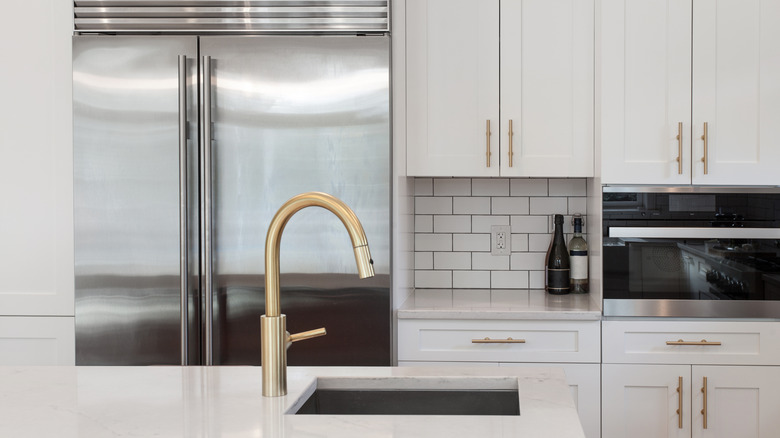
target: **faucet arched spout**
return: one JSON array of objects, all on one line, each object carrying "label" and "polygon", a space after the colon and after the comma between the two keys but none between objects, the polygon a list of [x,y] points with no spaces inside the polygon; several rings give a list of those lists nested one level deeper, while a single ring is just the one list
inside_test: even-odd
[{"label": "faucet arched spout", "polygon": [[363,227],[354,212],[341,200],[331,195],[320,192],[307,192],[295,196],[282,205],[272,220],[267,233],[265,248],[265,276],[266,316],[271,317],[281,315],[279,292],[280,291],[279,276],[280,271],[279,262],[280,244],[283,231],[290,218],[297,212],[306,207],[314,206],[327,209],[339,218],[344,225],[351,239],[355,256],[359,277],[366,278],[374,276],[373,262],[370,255],[367,239]]}]

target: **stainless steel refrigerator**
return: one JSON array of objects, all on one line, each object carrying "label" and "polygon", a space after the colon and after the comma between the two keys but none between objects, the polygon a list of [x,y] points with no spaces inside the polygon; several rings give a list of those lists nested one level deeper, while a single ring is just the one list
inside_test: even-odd
[{"label": "stainless steel refrigerator", "polygon": [[321,208],[302,209],[288,224],[281,245],[281,301],[290,333],[326,326],[328,335],[297,344],[289,350],[290,365],[391,365],[389,35],[75,35],[73,42],[74,167],[76,310],[76,360],[79,365],[130,364],[260,364],[260,317],[264,312],[264,243],[269,220],[286,199],[305,191],[322,191],[340,198],[354,210],[365,228],[377,275],[373,279],[358,280],[351,243],[339,219]]}]

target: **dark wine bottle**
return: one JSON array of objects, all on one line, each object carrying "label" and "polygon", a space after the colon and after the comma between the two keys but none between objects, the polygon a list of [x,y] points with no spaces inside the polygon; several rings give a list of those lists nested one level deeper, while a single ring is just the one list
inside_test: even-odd
[{"label": "dark wine bottle", "polygon": [[570,260],[563,234],[563,215],[556,214],[554,217],[554,235],[548,252],[547,265],[547,291],[551,294],[568,294],[570,291]]}]

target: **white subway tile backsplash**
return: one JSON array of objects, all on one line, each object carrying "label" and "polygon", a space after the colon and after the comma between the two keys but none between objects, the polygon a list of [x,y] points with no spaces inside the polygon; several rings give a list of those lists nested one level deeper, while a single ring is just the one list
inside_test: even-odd
[{"label": "white subway tile backsplash", "polygon": [[491,178],[487,179],[472,179],[472,196],[509,196],[509,179],[503,178]]},{"label": "white subway tile backsplash", "polygon": [[491,288],[496,289],[519,289],[528,288],[529,280],[528,271],[493,271],[491,274]]},{"label": "white subway tile backsplash", "polygon": [[[484,289],[501,289],[511,294],[527,288],[543,288],[545,257],[551,239],[553,214],[564,214],[564,236],[568,242],[572,234],[571,217],[576,213],[587,215],[587,179],[579,178],[562,179],[524,178],[415,178],[414,204],[415,252],[415,288],[451,288],[451,293],[458,296],[457,301],[468,307],[470,302],[484,302]],[[511,256],[491,256],[491,229],[492,225],[511,225]]]},{"label": "white subway tile backsplash", "polygon": [[580,196],[584,197],[587,195],[586,190],[586,179],[582,178],[573,178],[569,179],[549,179],[549,196]]},{"label": "white subway tile backsplash", "polygon": [[495,256],[490,253],[472,253],[472,269],[479,270],[508,270],[510,265],[510,255],[502,256]]},{"label": "white subway tile backsplash", "polygon": [[529,212],[529,198],[523,197],[492,197],[492,215],[527,215]]},{"label": "white subway tile backsplash", "polygon": [[548,233],[543,234],[530,234],[529,237],[528,251],[539,252],[546,252],[548,249],[552,239],[552,235]]},{"label": "white subway tile backsplash", "polygon": [[453,214],[459,214],[482,215],[490,214],[491,206],[491,197],[453,197]]},{"label": "white subway tile backsplash", "polygon": [[513,270],[544,270],[546,262],[545,258],[546,256],[546,252],[529,252],[525,253],[513,253],[511,256],[510,268]]},{"label": "white subway tile backsplash", "polygon": [[415,214],[452,214],[452,197],[415,197]]},{"label": "white subway tile backsplash", "polygon": [[[415,288],[449,288],[453,287],[453,276],[451,271],[438,271],[416,270],[415,273]],[[471,271],[462,271],[466,273]]]},{"label": "white subway tile backsplash", "polygon": [[423,215],[417,214],[419,215],[415,215],[415,233],[433,233],[433,215]]},{"label": "white subway tile backsplash", "polygon": [[549,226],[548,224],[549,216],[512,216],[511,221],[512,233],[549,233]]},{"label": "white subway tile backsplash", "polygon": [[417,251],[419,252],[415,252],[415,270],[433,270],[433,252],[423,252]]},{"label": "white subway tile backsplash", "polygon": [[510,182],[510,190],[511,196],[548,196],[548,179],[512,179]]},{"label": "white subway tile backsplash", "polygon": [[510,220],[509,216],[472,216],[472,233],[491,233],[491,226],[496,225],[510,225]]},{"label": "white subway tile backsplash", "polygon": [[472,217],[468,215],[437,215],[433,217],[433,229],[434,233],[467,233],[471,231],[472,223]]},{"label": "white subway tile backsplash", "polygon": [[529,234],[511,234],[511,252],[525,252],[529,251]]},{"label": "white subway tile backsplash", "polygon": [[477,271],[472,270],[468,271],[452,271],[452,288],[490,288],[490,271]]},{"label": "white subway tile backsplash", "polygon": [[542,214],[546,215],[557,214],[566,214],[568,210],[568,201],[566,197],[532,197],[530,200],[530,214],[534,215],[538,215]]},{"label": "white subway tile backsplash", "polygon": [[568,200],[568,215],[580,214],[584,216],[587,214],[587,198],[583,197],[569,197]]},{"label": "white subway tile backsplash", "polygon": [[415,196],[433,196],[433,183],[431,178],[415,178],[414,183],[414,192]]},{"label": "white subway tile backsplash", "polygon": [[415,251],[452,251],[452,234],[415,234]]},{"label": "white subway tile backsplash", "polygon": [[453,234],[453,251],[489,252],[491,249],[490,234]]},{"label": "white subway tile backsplash", "polygon": [[434,196],[471,196],[471,180],[462,178],[437,178],[433,180],[433,192]]},{"label": "white subway tile backsplash", "polygon": [[472,269],[471,252],[435,252],[433,259],[433,268],[436,270],[467,270]]}]

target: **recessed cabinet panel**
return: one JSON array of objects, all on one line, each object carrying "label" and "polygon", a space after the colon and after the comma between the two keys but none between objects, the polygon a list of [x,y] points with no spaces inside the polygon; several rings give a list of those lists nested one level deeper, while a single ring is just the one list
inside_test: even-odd
[{"label": "recessed cabinet panel", "polygon": [[[780,156],[780,91],[780,29],[776,24],[780,17],[780,2],[773,0],[694,0],[693,91],[694,184],[730,184],[775,185],[780,183],[780,177],[776,171]],[[704,138],[704,123],[707,123],[706,148]]]},{"label": "recessed cabinet panel", "polygon": [[602,183],[611,183],[673,183],[690,184],[690,131],[691,55],[690,51],[691,29],[691,0],[643,1],[603,0],[601,10],[601,73],[602,95],[601,130],[602,158]]},{"label": "recessed cabinet panel", "polygon": [[597,362],[599,358],[599,343],[600,325],[598,321],[584,322],[558,321],[501,321],[479,320],[425,320],[405,319],[398,322],[398,337],[404,341],[399,343],[398,358],[403,361],[493,361],[516,362],[540,361],[551,362]]},{"label": "recessed cabinet panel", "polygon": [[780,362],[780,323],[772,322],[715,322],[667,321],[663,322],[651,321],[603,321],[603,360],[607,363],[677,363],[700,364],[741,364],[772,365]]},{"label": "recessed cabinet panel", "polygon": [[443,176],[487,176],[498,175],[499,83],[499,0],[417,0],[407,3],[406,19],[407,35],[407,174],[412,175]]},{"label": "recessed cabinet panel", "polygon": [[592,2],[572,0],[525,0],[501,2],[501,174],[507,176],[591,176],[593,172],[593,36],[594,10]]},{"label": "recessed cabinet panel", "polygon": [[621,365],[603,364],[602,369],[602,438],[690,438],[691,428],[689,411],[691,404],[690,379],[690,365]]},{"label": "recessed cabinet panel", "polygon": [[590,0],[415,0],[406,4],[407,96],[407,175],[412,176],[498,176],[585,177],[593,175],[594,103],[594,2]]}]

